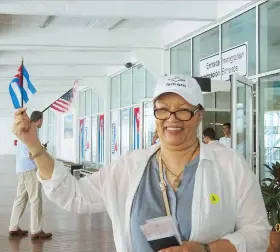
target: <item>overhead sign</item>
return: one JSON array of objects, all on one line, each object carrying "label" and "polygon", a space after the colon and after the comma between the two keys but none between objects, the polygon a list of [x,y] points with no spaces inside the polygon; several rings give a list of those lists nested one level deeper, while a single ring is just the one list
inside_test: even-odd
[{"label": "overhead sign", "polygon": [[243,76],[247,76],[248,63],[247,50],[247,43],[235,47],[222,52],[221,57],[217,54],[211,56],[200,60],[200,73],[201,77],[211,78],[212,79],[225,80],[229,80],[231,74],[236,73]]}]

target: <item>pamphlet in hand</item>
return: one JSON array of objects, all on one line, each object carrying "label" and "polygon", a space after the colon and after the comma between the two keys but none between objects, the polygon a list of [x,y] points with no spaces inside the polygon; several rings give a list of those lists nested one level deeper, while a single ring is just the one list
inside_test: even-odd
[{"label": "pamphlet in hand", "polygon": [[145,224],[140,227],[152,249],[156,252],[160,251],[160,250],[175,246],[179,246],[183,244],[182,243],[179,232],[172,216],[164,216],[166,217],[161,217],[153,219],[147,220]]}]

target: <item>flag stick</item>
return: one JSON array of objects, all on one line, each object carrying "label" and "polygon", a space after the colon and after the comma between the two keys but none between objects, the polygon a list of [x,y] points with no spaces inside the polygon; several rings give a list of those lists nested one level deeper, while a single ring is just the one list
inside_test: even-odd
[{"label": "flag stick", "polygon": [[22,56],[21,66],[20,70],[21,68],[20,78],[21,92],[21,107],[23,107],[23,66],[24,62],[23,64],[24,61]]}]

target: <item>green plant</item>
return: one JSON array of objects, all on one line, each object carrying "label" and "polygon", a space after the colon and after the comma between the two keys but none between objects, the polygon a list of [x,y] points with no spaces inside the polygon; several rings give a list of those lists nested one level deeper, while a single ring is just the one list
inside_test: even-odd
[{"label": "green plant", "polygon": [[279,162],[275,162],[277,163],[272,164],[270,168],[270,166],[265,164],[264,166],[267,168],[272,177],[273,178],[269,178],[263,180],[265,181],[270,181],[271,183],[272,179],[276,179],[278,182],[279,184],[280,182],[280,164]]},{"label": "green plant", "polygon": [[269,221],[274,231],[275,229],[276,224],[280,223],[280,163],[276,162],[270,166],[268,165],[264,165],[267,169],[271,176],[270,178],[266,178],[262,180],[261,187],[262,193],[268,216]]}]

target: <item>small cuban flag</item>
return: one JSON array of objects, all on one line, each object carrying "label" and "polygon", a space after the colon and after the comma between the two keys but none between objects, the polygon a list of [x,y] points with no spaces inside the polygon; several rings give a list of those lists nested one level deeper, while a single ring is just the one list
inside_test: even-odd
[{"label": "small cuban flag", "polygon": [[19,67],[19,68],[16,75],[14,77],[9,86],[9,92],[15,109],[17,109],[23,106],[23,103],[27,104],[32,95],[36,93],[37,91],[31,82],[29,78],[29,74],[23,64]]}]

